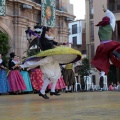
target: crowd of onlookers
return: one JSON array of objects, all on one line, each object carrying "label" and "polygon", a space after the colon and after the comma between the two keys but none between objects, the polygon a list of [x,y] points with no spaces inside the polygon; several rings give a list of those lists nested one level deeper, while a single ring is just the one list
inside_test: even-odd
[{"label": "crowd of onlookers", "polygon": [[114,82],[111,82],[108,89],[110,91],[120,91],[120,83],[118,81],[116,86],[116,84],[114,84],[112,83]]},{"label": "crowd of onlookers", "polygon": [[[39,66],[36,67],[31,69],[32,68],[21,68],[21,62],[18,56],[13,52],[11,53],[10,54],[10,58],[7,66],[7,64],[6,64],[2,58],[2,54],[0,54],[0,94],[8,93],[11,94],[19,94],[28,92],[39,92],[41,90],[44,80],[44,76]],[[72,67],[72,65],[70,64],[67,66],[66,64],[66,70],[67,74],[63,74],[65,73],[65,67],[63,71],[61,68],[62,73],[61,77],[58,80],[56,86],[56,91],[63,90],[63,88],[66,93],[69,92],[73,92],[73,88],[72,87],[75,82],[74,79],[73,71],[71,71]],[[49,84],[46,91],[49,91],[51,88],[51,84]],[[71,72],[70,73],[70,74],[67,73]]]}]

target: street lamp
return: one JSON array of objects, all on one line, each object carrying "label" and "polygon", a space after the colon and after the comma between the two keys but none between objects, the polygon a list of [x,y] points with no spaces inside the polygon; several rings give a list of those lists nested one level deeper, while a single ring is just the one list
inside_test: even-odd
[{"label": "street lamp", "polygon": [[[35,27],[34,25],[34,30],[31,30],[29,26],[28,29],[25,31],[27,39],[29,42],[29,46],[33,45],[37,45],[37,52],[41,51],[40,50],[41,47],[42,49],[40,41],[40,33],[42,33],[42,28],[38,22]],[[32,42],[32,35],[35,36],[36,36],[36,37]]]}]

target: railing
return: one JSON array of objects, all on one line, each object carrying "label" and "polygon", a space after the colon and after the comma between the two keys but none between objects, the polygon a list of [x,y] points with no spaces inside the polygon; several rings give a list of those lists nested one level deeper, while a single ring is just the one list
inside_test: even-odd
[{"label": "railing", "polygon": [[[56,0],[56,10],[67,11],[67,9],[62,7],[60,9],[60,5],[59,0]],[[41,4],[41,0],[31,0],[31,1],[36,3]]]},{"label": "railing", "polygon": [[36,3],[41,4],[41,0],[30,0]]}]

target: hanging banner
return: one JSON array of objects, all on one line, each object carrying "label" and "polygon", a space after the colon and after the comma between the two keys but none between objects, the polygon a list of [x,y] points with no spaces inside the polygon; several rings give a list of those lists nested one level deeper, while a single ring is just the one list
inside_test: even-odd
[{"label": "hanging banner", "polygon": [[55,0],[42,0],[41,3],[41,9],[42,7],[41,14],[41,25],[49,26],[50,27],[54,27],[55,26],[56,18],[55,19],[56,14],[55,16],[56,11],[55,7],[56,3]]},{"label": "hanging banner", "polygon": [[6,10],[6,0],[0,0],[0,16],[5,16]]}]

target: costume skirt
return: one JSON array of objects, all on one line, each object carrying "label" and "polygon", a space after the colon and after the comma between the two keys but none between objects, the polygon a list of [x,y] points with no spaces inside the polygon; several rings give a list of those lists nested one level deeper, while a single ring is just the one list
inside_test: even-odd
[{"label": "costume skirt", "polygon": [[4,69],[0,69],[0,93],[5,93],[10,92],[10,89],[7,77],[6,72]]},{"label": "costume skirt", "polygon": [[36,69],[32,69],[30,73],[30,79],[32,83],[33,88],[36,90],[41,90],[43,83],[43,74],[41,70],[39,69],[41,68],[34,68]]},{"label": "costume skirt", "polygon": [[11,92],[22,91],[26,90],[26,86],[22,77],[22,75],[21,75],[19,70],[11,70],[8,75],[8,79],[10,86],[10,90]]},{"label": "costume skirt", "polygon": [[22,71],[20,72],[22,76],[25,83],[27,89],[24,91],[33,91],[32,86],[29,75],[27,71]]}]

